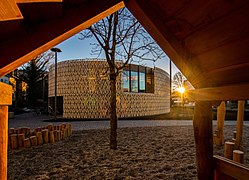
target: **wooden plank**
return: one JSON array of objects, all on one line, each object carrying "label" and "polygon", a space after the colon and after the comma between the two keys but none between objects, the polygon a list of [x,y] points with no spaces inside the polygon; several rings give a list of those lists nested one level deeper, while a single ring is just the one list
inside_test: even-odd
[{"label": "wooden plank", "polygon": [[7,21],[12,20],[23,19],[22,15],[17,5],[16,4],[15,0],[1,0],[0,3],[0,21]]},{"label": "wooden plank", "polygon": [[[27,33],[17,38],[4,42],[0,43],[0,55],[1,53],[0,62],[1,62],[0,77],[10,72],[25,63],[36,57],[40,54],[46,51],[79,32],[105,17],[118,10],[119,9],[124,7],[124,3],[120,0],[108,0],[104,1],[94,0],[92,1],[87,1],[76,7],[65,9],[63,16],[53,21],[49,21],[32,27],[32,28],[27,29]],[[11,49],[11,56],[8,54],[10,53],[9,49]]]},{"label": "wooden plank", "polygon": [[215,87],[198,89],[186,91],[186,92],[191,100],[198,101],[203,101],[226,100],[245,100],[249,99],[249,84],[239,84],[235,85],[225,86],[219,87]]},{"label": "wooden plank", "polygon": [[12,103],[12,86],[9,85],[4,83],[0,82],[0,105],[11,105]]},{"label": "wooden plank", "polygon": [[213,150],[213,145],[212,124],[212,106],[211,102],[197,101],[195,107],[195,109],[193,121],[194,133],[196,148],[196,155],[197,175],[197,179],[207,180],[211,180],[214,179],[214,171]]},{"label": "wooden plank", "polygon": [[236,131],[236,135],[235,146],[235,150],[243,150],[241,149],[242,147],[242,141],[243,133],[244,117],[245,101],[238,101],[238,110],[237,114]]},{"label": "wooden plank", "polygon": [[126,6],[153,38],[158,44],[167,54],[174,63],[188,79],[194,87],[201,87],[203,82],[204,77],[203,74],[204,70],[197,64],[192,64],[191,59],[190,53],[188,51],[183,45],[165,25],[163,20],[159,18],[161,17],[158,11],[152,8],[147,1],[141,0],[131,0],[126,2]]},{"label": "wooden plank", "polygon": [[7,180],[7,157],[8,139],[8,106],[4,106],[0,105],[0,179],[3,180]]},{"label": "wooden plank", "polygon": [[249,176],[249,168],[245,166],[244,165],[228,159],[220,156],[215,155],[214,157],[215,165],[215,170],[216,170],[225,174],[233,178],[241,180],[247,180]]}]

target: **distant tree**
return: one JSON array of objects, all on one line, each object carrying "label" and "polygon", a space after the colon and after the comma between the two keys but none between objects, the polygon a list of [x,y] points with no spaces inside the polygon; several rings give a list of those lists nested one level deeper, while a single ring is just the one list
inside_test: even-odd
[{"label": "distant tree", "polygon": [[173,91],[177,91],[178,88],[183,87],[184,87],[184,84],[186,80],[185,76],[180,72],[178,72],[174,74],[173,79],[172,85],[173,89]]},{"label": "distant tree", "polygon": [[27,94],[28,106],[33,107],[35,107],[37,103],[37,99],[41,99],[43,91],[42,85],[42,81],[47,71],[48,65],[53,57],[53,53],[43,53],[36,58],[23,65],[21,69],[20,68],[19,78],[23,81],[27,83]]},{"label": "distant tree", "polygon": [[[110,125],[111,129],[110,140],[110,149],[117,149],[117,124],[116,97],[116,81],[119,74],[125,66],[129,63],[134,61],[139,62],[144,60],[155,61],[160,58],[164,57],[164,53],[138,22],[125,7],[98,22],[88,28],[84,31],[79,34],[81,35],[80,39],[84,39],[94,37],[98,43],[95,43],[93,48],[92,53],[99,56],[103,53],[105,56],[109,68],[108,68],[110,84],[111,97],[110,98]],[[120,64],[116,63],[116,60],[122,61],[124,63]]]}]

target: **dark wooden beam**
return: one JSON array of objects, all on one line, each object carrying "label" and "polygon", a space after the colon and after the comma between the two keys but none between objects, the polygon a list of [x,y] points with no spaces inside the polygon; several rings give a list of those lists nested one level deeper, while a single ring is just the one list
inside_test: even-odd
[{"label": "dark wooden beam", "polygon": [[46,51],[79,32],[105,17],[116,11],[121,8],[124,7],[124,3],[120,0],[108,0],[104,1],[94,0],[90,0],[92,1],[87,1],[78,6],[66,9],[66,6],[62,17],[55,20],[46,22],[38,25],[29,27],[26,31],[26,33],[14,38],[4,42],[0,42],[0,77],[8,73],[23,64],[38,56],[40,54]]},{"label": "dark wooden beam", "polygon": [[196,148],[196,155],[197,175],[197,179],[206,180],[210,180],[214,179],[214,171],[213,150],[213,141],[212,120],[212,106],[211,102],[200,101],[196,101],[195,109],[193,121],[194,133]]},{"label": "dark wooden beam", "polygon": [[219,87],[204,88],[200,89],[190,90],[186,92],[187,96],[192,100],[197,101],[203,101],[228,100],[245,100],[249,99],[249,84],[238,84],[236,85],[225,86]]},{"label": "dark wooden beam", "polygon": [[191,64],[191,56],[187,49],[184,46],[174,35],[166,26],[161,17],[158,11],[150,6],[149,2],[142,0],[131,0],[126,2],[126,6],[155,40],[158,44],[161,47],[174,63],[183,73],[188,79],[194,87],[202,87],[202,83],[208,84],[206,79],[203,75],[204,70],[196,64]]}]

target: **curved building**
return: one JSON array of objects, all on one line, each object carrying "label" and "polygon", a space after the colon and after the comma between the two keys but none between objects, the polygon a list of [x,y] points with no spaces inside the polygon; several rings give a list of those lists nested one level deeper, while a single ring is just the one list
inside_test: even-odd
[{"label": "curved building", "polygon": [[[108,118],[109,116],[110,106],[109,102],[110,94],[108,70],[108,63],[104,60],[66,60],[58,63],[57,86],[57,108],[60,114],[65,118],[89,119]],[[169,74],[161,69],[157,68],[152,68],[136,65],[130,65],[126,67],[117,79],[117,107],[118,117],[128,117],[147,116],[168,113],[170,110],[170,87]],[[54,66],[51,66],[49,74],[49,102],[51,107],[54,107]]]}]

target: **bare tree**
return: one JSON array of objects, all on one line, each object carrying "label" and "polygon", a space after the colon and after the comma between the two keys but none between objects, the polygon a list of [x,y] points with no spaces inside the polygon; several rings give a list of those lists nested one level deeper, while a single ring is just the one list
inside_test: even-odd
[{"label": "bare tree", "polygon": [[[117,149],[117,125],[116,98],[116,81],[119,74],[126,65],[131,62],[135,62],[138,63],[145,60],[154,61],[164,56],[164,53],[138,22],[125,7],[98,22],[88,28],[84,31],[80,33],[80,39],[84,39],[94,37],[97,41],[97,43],[93,44],[94,46],[92,53],[98,56],[104,54],[109,68],[110,92],[111,90],[110,105],[111,110],[110,113],[110,125],[111,129],[110,140],[110,149]],[[116,63],[116,60],[122,61],[122,63]]]},{"label": "bare tree", "polygon": [[172,87],[173,85],[173,91],[176,91],[178,88],[183,87],[184,87],[184,84],[186,80],[185,76],[180,72],[178,72],[174,74],[173,78],[173,82]]}]

